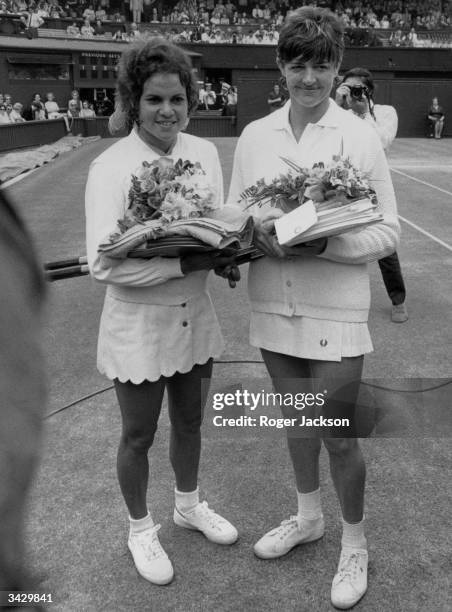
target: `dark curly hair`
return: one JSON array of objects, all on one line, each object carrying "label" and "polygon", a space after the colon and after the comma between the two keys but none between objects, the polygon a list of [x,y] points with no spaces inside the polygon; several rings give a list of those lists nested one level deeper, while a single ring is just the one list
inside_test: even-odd
[{"label": "dark curly hair", "polygon": [[283,63],[289,62],[301,56],[306,60],[327,61],[339,66],[342,60],[344,49],[344,27],[338,16],[327,9],[306,6],[289,13],[286,18],[281,28],[277,47],[277,58]]},{"label": "dark curly hair", "polygon": [[198,98],[197,85],[190,58],[185,51],[161,37],[157,37],[135,42],[122,54],[118,64],[118,73],[116,86],[117,94],[120,104],[127,117],[129,131],[138,120],[139,110],[139,103],[143,90],[144,83],[155,74],[161,73],[166,74],[177,74],[186,90],[189,116],[196,109]]}]

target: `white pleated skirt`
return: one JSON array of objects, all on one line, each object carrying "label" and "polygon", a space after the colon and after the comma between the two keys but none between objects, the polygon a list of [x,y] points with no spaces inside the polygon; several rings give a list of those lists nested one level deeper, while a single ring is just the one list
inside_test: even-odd
[{"label": "white pleated skirt", "polygon": [[275,352],[302,358],[329,361],[341,361],[342,357],[354,357],[374,351],[367,323],[355,323],[324,320],[301,316],[294,316],[290,317],[278,314],[257,312],[253,311],[251,315],[250,328],[250,342],[253,346]]}]

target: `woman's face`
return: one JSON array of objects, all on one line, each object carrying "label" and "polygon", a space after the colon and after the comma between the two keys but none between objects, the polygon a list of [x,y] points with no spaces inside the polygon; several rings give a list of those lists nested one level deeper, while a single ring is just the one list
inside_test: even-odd
[{"label": "woman's face", "polygon": [[287,87],[292,102],[301,107],[308,108],[315,108],[328,101],[329,96],[333,86],[334,80],[338,73],[338,67],[330,62],[314,60],[306,60],[300,57],[283,64],[278,64],[283,77],[286,79]]},{"label": "woman's face", "polygon": [[436,105],[434,106],[438,105],[438,98],[434,97],[432,101],[433,105]]},{"label": "woman's face", "polygon": [[144,84],[142,94],[139,101],[139,119],[140,123],[139,130],[140,137],[149,145],[156,147],[165,152],[169,150],[176,140],[178,132],[186,126],[188,115],[188,102],[186,89],[181,83],[178,74],[155,73]]}]

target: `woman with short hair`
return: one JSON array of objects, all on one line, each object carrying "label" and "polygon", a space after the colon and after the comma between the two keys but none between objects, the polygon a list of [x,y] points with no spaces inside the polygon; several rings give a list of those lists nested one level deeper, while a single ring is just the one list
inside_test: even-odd
[{"label": "woman with short hair", "polygon": [[[281,407],[284,417],[295,419],[296,426],[287,429],[288,445],[296,480],[298,512],[262,537],[254,546],[255,555],[264,559],[281,557],[295,546],[322,538],[325,529],[319,489],[319,456],[323,442],[328,453],[332,479],[341,507],[343,528],[341,553],[337,572],[332,583],[331,598],[333,605],[342,609],[352,607],[366,592],[368,556],[364,525],[365,462],[358,442],[355,413],[365,354],[373,350],[367,323],[370,301],[368,262],[394,252],[400,231],[393,187],[383,148],[375,131],[357,117],[339,107],[330,96],[341,63],[344,47],[343,26],[336,15],[326,9],[303,7],[289,14],[280,32],[277,50],[277,63],[291,98],[283,107],[245,127],[236,148],[228,203],[240,203],[243,192],[262,178],[268,183],[288,170],[282,158],[288,158],[300,166],[310,168],[316,163],[331,164],[333,156],[348,157],[356,168],[368,178],[378,197],[378,208],[384,217],[382,222],[359,230],[328,238],[322,238],[294,247],[280,247],[273,232],[274,218],[281,212],[264,205],[255,211],[256,229],[255,244],[267,255],[250,264],[248,285],[251,308],[250,338],[253,346],[259,347],[276,391],[284,397],[301,393],[326,396],[326,401],[305,406],[302,413],[284,402]],[[340,417],[341,428],[327,422]]]}]

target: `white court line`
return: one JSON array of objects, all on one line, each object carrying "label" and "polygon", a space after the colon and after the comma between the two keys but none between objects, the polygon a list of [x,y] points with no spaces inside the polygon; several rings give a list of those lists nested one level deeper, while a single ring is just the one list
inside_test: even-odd
[{"label": "white court line", "polygon": [[[443,247],[452,252],[452,246],[441,240],[435,236],[420,227],[407,219],[399,215],[400,219],[407,224],[432,240]],[[392,171],[404,176],[405,177],[429,187],[437,190],[451,196],[452,198],[452,192],[450,192],[434,185],[405,173],[395,169],[396,168],[391,167]]]},{"label": "white court line", "polygon": [[434,170],[443,171],[452,171],[452,164],[442,164],[426,165],[419,162],[408,162],[406,163],[398,163],[391,166],[391,170],[400,169],[420,169],[428,171],[436,171]]},{"label": "white court line", "polygon": [[24,179],[34,172],[39,168],[37,167],[22,173],[0,185],[0,190],[5,189],[14,184]]},{"label": "white court line", "polygon": [[446,243],[428,232],[400,215],[398,215],[401,220],[424,235],[431,239],[448,250],[452,252],[452,246]]},{"label": "white court line", "polygon": [[405,177],[429,187],[435,189],[452,197],[452,192],[448,191],[437,186],[417,178],[410,175],[392,167],[391,168],[392,171]]}]

